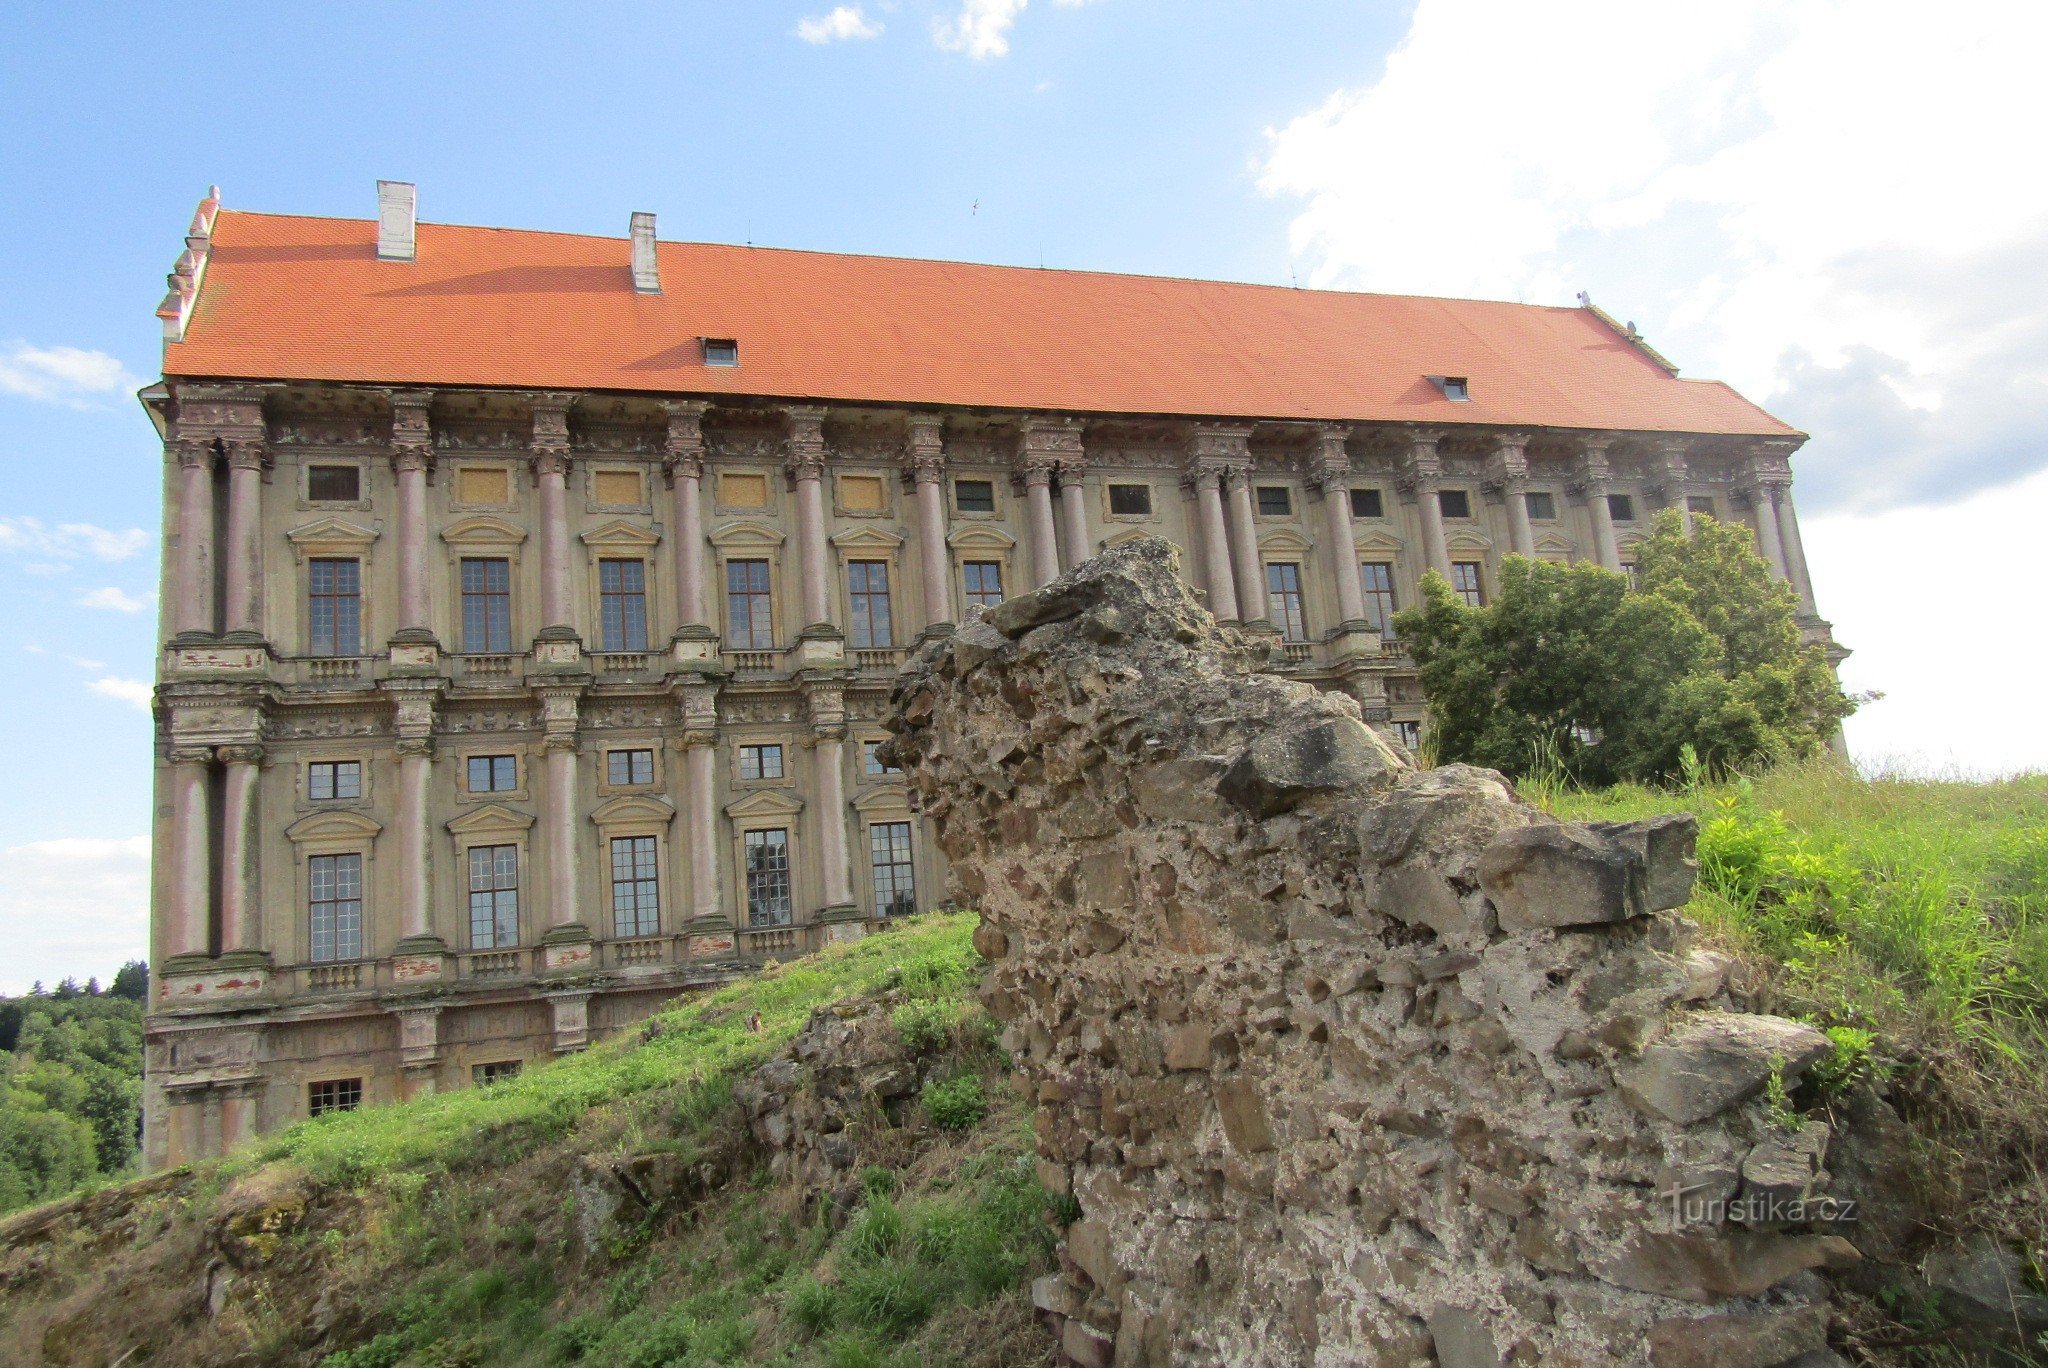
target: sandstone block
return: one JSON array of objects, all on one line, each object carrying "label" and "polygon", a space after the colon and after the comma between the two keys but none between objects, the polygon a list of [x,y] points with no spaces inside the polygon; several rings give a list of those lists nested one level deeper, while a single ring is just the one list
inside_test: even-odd
[{"label": "sandstone block", "polygon": [[983,618],[983,623],[1006,638],[1014,639],[1037,627],[1075,618],[1101,599],[1101,589],[1097,583],[1084,579],[1063,578],[1036,590],[1009,598],[989,610]]},{"label": "sandstone block", "polygon": [[1211,1061],[1211,1032],[1207,1026],[1189,1022],[1166,1033],[1164,1044],[1164,1066],[1170,1070],[1207,1070]]},{"label": "sandstone block", "polygon": [[1160,821],[1215,822],[1230,816],[1231,810],[1216,787],[1226,765],[1220,758],[1198,757],[1159,761],[1139,767],[1130,774],[1132,794],[1141,812],[1147,817]]},{"label": "sandstone block", "polygon": [[1261,820],[1288,811],[1314,793],[1363,788],[1402,766],[1386,742],[1362,722],[1347,716],[1302,719],[1260,736],[1227,768],[1218,785],[1223,798]]},{"label": "sandstone block", "polygon": [[1742,1163],[1743,1195],[1773,1205],[1801,1201],[1811,1196],[1821,1174],[1832,1129],[1824,1123],[1809,1121],[1793,1133],[1774,1133],[1752,1148]]},{"label": "sandstone block", "polygon": [[1648,1337],[1652,1368],[1773,1368],[1811,1351],[1825,1349],[1828,1314],[1825,1306],[1809,1306],[1781,1312],[1761,1314],[1729,1313],[1692,1318],[1673,1317],[1652,1324]]},{"label": "sandstone block", "polygon": [[1275,1141],[1265,1107],[1256,1084],[1248,1079],[1240,1077],[1223,1080],[1216,1085],[1214,1093],[1226,1135],[1233,1148],[1245,1154],[1272,1151],[1275,1147]]},{"label": "sandstone block", "polygon": [[1827,1036],[1810,1026],[1776,1017],[1735,1014],[1701,1014],[1663,1041],[1646,1049],[1638,1060],[1615,1071],[1622,1094],[1636,1109],[1685,1125],[1695,1124],[1759,1092],[1776,1068],[1789,1086],[1831,1049]]},{"label": "sandstone block", "polygon": [[1637,1235],[1628,1245],[1593,1265],[1594,1276],[1614,1285],[1705,1304],[1731,1297],[1755,1297],[1808,1268],[1848,1268],[1861,1258],[1849,1241],[1832,1236],[1762,1234],[1734,1232],[1722,1235],[1649,1232]]},{"label": "sandstone block", "polygon": [[1477,929],[1456,892],[1441,874],[1419,861],[1392,866],[1381,872],[1371,903],[1372,909],[1405,924],[1426,926],[1445,939],[1461,936]]},{"label": "sandstone block", "polygon": [[1496,907],[1502,929],[1512,931],[1618,922],[1647,911],[1641,862],[1631,851],[1586,829],[1558,824],[1541,824],[1503,831],[1486,849],[1478,864],[1481,884]]},{"label": "sandstone block", "polygon": [[1924,1263],[1923,1276],[1939,1298],[1942,1308],[1954,1318],[2003,1330],[2019,1329],[2031,1336],[2048,1331],[2048,1298],[2032,1290],[2019,1257],[1990,1235],[1978,1235],[1966,1242],[1936,1250]]},{"label": "sandstone block", "polygon": [[1628,822],[1590,822],[1591,829],[1633,853],[1644,868],[1644,891],[1648,911],[1662,911],[1681,907],[1689,900],[1697,875],[1697,819],[1690,813],[1670,813]]},{"label": "sandstone block", "polygon": [[1061,1329],[1061,1349],[1067,1360],[1078,1368],[1112,1368],[1115,1357],[1115,1342],[1112,1336],[1078,1319],[1068,1319]]},{"label": "sandstone block", "polygon": [[1427,1319],[1440,1368],[1501,1368],[1502,1358],[1482,1316],[1472,1309],[1459,1306],[1438,1307]]}]

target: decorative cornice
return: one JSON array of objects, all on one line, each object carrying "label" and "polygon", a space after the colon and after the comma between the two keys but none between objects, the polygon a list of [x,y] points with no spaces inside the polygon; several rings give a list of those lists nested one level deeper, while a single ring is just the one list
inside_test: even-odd
[{"label": "decorative cornice", "polygon": [[1408,429],[1405,434],[1407,441],[1396,483],[1404,493],[1417,494],[1435,491],[1444,473],[1438,446],[1444,434],[1432,429]]},{"label": "decorative cornice", "polygon": [[1494,450],[1488,458],[1482,485],[1484,489],[1495,491],[1519,491],[1526,486],[1528,478],[1527,435],[1520,433],[1498,434]]},{"label": "decorative cornice", "polygon": [[216,756],[223,764],[260,764],[265,756],[265,748],[260,745],[239,744],[219,746],[216,750]]}]

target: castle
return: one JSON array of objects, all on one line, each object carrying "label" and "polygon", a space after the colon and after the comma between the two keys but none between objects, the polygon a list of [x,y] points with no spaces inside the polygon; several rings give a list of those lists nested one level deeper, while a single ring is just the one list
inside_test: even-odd
[{"label": "castle", "polygon": [[1390,623],[1430,568],[1482,603],[1506,553],[1626,568],[1655,510],[1745,521],[1822,641],[1792,499],[1789,459],[1804,437],[1721,384],[1691,380],[1601,310],[1414,298],[657,241],[653,215],[633,215],[628,240],[418,223],[413,186],[381,181],[375,221],[197,210],[163,304],[164,378],[141,395],[166,451],[144,1150],[151,1167],[200,1157],[312,1113],[490,1082],[643,1017],[664,1000],[945,901],[946,869],[877,746],[890,684],[918,641],[1127,537],[1160,534],[1180,544],[1211,611],[1269,639],[1276,670],[1355,697],[1368,719],[1414,746],[1424,700]]}]

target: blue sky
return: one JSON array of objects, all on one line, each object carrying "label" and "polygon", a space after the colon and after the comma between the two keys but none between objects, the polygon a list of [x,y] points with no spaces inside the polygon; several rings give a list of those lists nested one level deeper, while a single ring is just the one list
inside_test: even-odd
[{"label": "blue sky", "polygon": [[[1907,4],[1732,0],[1709,20],[1601,0],[1533,7],[1494,0],[1419,3],[916,0],[855,4],[750,4],[17,6],[0,59],[0,183],[9,187],[0,256],[0,601],[7,605],[0,715],[12,783],[0,790],[0,990],[65,972],[104,974],[141,946],[160,451],[132,392],[159,368],[154,309],[194,204],[211,182],[235,208],[370,217],[376,177],[416,180],[423,219],[623,235],[631,210],[657,210],[662,237],[1568,302],[1579,288],[1638,324],[1691,374],[1721,375],[1817,435],[1800,462],[1802,504],[1823,609],[1858,652],[1849,683],[1890,693],[1850,730],[1863,752],[1984,769],[2048,764],[2048,732],[2010,717],[1990,683],[2041,665],[1978,597],[1910,568],[1962,554],[1993,576],[2035,577],[2021,555],[2048,498],[2048,332],[2008,284],[2048,262],[2048,194],[1954,151],[1971,126],[2042,127],[2016,62],[2043,21],[2028,6],[1965,0],[1935,28]],[[1945,631],[1985,693],[1973,702],[1926,662]],[[1913,94],[1882,79],[1912,64]]]}]

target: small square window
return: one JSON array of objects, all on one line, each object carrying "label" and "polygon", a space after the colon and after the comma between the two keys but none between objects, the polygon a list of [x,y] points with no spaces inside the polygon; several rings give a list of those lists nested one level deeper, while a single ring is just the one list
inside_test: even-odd
[{"label": "small square window", "polygon": [[1432,377],[1446,398],[1454,402],[1465,402],[1470,400],[1468,377],[1456,376]]},{"label": "small square window", "polygon": [[1110,513],[1116,516],[1150,516],[1153,510],[1152,506],[1151,487],[1145,484],[1112,484],[1108,486]]},{"label": "small square window", "polygon": [[361,797],[361,765],[359,761],[340,761],[336,762],[310,762],[308,773],[308,796],[311,801],[332,801],[353,800]]},{"label": "small square window", "polygon": [[1712,517],[1717,516],[1715,501],[1712,496],[1688,496],[1686,500],[1686,506],[1689,512],[1694,515]]},{"label": "small square window", "polygon": [[900,769],[883,761],[878,754],[878,749],[883,743],[878,740],[863,741],[861,749],[863,773],[870,776],[900,775]]},{"label": "small square window", "polygon": [[331,1112],[353,1111],[361,1106],[363,1095],[362,1078],[345,1079],[313,1082],[308,1085],[309,1114],[315,1118]]},{"label": "small square window", "polygon": [[1611,494],[1606,496],[1608,509],[1611,518],[1618,522],[1632,522],[1635,516],[1632,496],[1624,494]]},{"label": "small square window", "polygon": [[1555,521],[1557,514],[1554,494],[1547,491],[1529,491],[1524,496],[1526,512],[1530,519],[1538,521]]},{"label": "small square window", "polygon": [[762,744],[758,745],[742,745],[739,749],[739,772],[741,780],[768,780],[784,778],[784,764],[783,747],[779,744]]},{"label": "small square window", "polygon": [[739,347],[736,339],[707,337],[702,339],[704,362],[705,366],[722,367],[737,367],[739,363]]},{"label": "small square window", "polygon": [[354,465],[315,465],[307,468],[307,496],[310,502],[358,502],[361,497],[361,469]]},{"label": "small square window", "polygon": [[1384,519],[1383,491],[1377,488],[1354,488],[1349,491],[1351,513],[1354,518],[1367,519]]},{"label": "small square window", "polygon": [[991,481],[979,480],[955,480],[954,485],[956,511],[964,513],[993,513],[995,509],[994,485]]},{"label": "small square window", "polygon": [[644,785],[654,783],[652,749],[611,750],[607,753],[608,783],[613,786]]},{"label": "small square window", "polygon": [[1441,490],[1438,495],[1440,511],[1444,518],[1467,519],[1471,517],[1471,509],[1469,492],[1464,490]]},{"label": "small square window", "polygon": [[508,1080],[517,1077],[521,1070],[521,1061],[513,1060],[480,1063],[472,1066],[473,1085],[481,1087]]},{"label": "small square window", "polygon": [[470,756],[467,763],[467,788],[472,793],[480,793],[512,791],[517,789],[517,763],[515,755]]},{"label": "small square window", "polygon": [[1256,491],[1258,515],[1276,517],[1290,516],[1292,511],[1291,500],[1291,492],[1287,487],[1273,486],[1260,486]]}]

